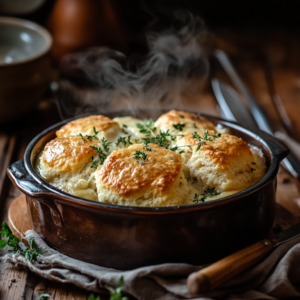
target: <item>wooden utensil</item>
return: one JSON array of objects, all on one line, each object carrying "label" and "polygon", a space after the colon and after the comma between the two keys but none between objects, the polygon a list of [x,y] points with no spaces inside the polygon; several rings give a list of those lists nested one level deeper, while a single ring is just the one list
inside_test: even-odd
[{"label": "wooden utensil", "polygon": [[217,288],[239,274],[240,274],[256,264],[260,261],[277,246],[300,235],[300,223],[298,223],[286,230],[285,230],[274,236],[270,240],[266,239],[260,241],[248,247],[230,255],[197,272],[193,273],[188,277],[187,284],[190,291],[193,295],[207,292]]},{"label": "wooden utensil", "polygon": [[245,271],[256,264],[266,256],[274,247],[271,241],[266,239],[261,241],[235,253],[218,261],[203,269],[197,272],[191,274],[188,278],[187,284],[189,289],[192,294],[199,294],[207,292],[215,289],[239,274]]}]

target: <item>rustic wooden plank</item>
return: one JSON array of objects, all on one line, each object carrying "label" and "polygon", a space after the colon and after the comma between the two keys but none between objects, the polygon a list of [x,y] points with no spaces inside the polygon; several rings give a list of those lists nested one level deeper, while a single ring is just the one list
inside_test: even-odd
[{"label": "rustic wooden plank", "polygon": [[24,299],[25,283],[28,275],[28,271],[21,268],[17,268],[12,266],[8,266],[5,268],[3,268],[3,272],[1,272],[0,280],[1,294],[1,299],[9,300],[10,299]]},{"label": "rustic wooden plank", "polygon": [[87,298],[87,291],[84,290],[74,286],[68,284],[64,284],[59,283],[57,286],[54,297],[55,300],[86,300]]},{"label": "rustic wooden plank", "polygon": [[38,300],[40,299],[40,295],[44,294],[48,294],[50,295],[50,299],[54,299],[57,283],[55,282],[48,281],[42,278],[40,278],[40,280],[36,286],[34,287],[33,292],[32,298],[28,298],[34,300]]},{"label": "rustic wooden plank", "polygon": [[8,142],[7,149],[5,155],[5,159],[1,167],[0,168],[0,209],[5,200],[5,196],[6,197],[10,187],[11,183],[6,173],[6,171],[9,166],[12,162],[14,158],[16,150],[17,142],[17,135],[12,135],[9,140]]},{"label": "rustic wooden plank", "polygon": [[[272,67],[272,74],[276,90],[282,98],[288,113],[296,129],[297,135],[300,139],[300,121],[298,117],[300,109],[299,97],[300,93],[299,68],[300,70],[299,47],[300,42],[290,37],[286,38],[285,33],[269,35],[265,32],[252,32],[235,34],[223,31],[222,40],[218,45],[232,55],[238,71],[247,84],[249,88],[271,115],[272,120],[276,122],[279,120],[268,89],[268,84],[265,79],[264,70],[261,66],[261,58],[271,54],[270,60]],[[42,293],[49,293],[53,299],[87,299],[89,292],[80,289],[45,280],[36,275],[26,271],[2,264],[0,268],[0,294],[2,299],[38,299]],[[279,176],[277,201],[281,206],[277,207],[281,214],[278,220],[283,228],[297,221],[300,211],[300,199],[296,183],[283,171]],[[16,126],[13,132],[19,132],[21,137],[18,141],[18,158],[21,158],[28,143],[34,135],[56,121],[55,117],[52,119],[41,113],[35,117],[30,118],[29,123],[24,126]],[[195,93],[188,96],[189,100],[181,103],[183,109],[196,109],[202,112],[217,115],[215,98],[209,93],[204,93],[200,98]],[[20,192],[11,185],[0,214],[1,221],[6,219],[7,210],[11,202]],[[8,139],[2,138],[0,133],[0,171],[3,163],[7,163],[3,153],[7,150]],[[291,218],[291,210],[294,214]],[[6,252],[0,251],[0,255]],[[278,49],[274,52],[274,47]],[[102,295],[100,299],[105,299]]]}]

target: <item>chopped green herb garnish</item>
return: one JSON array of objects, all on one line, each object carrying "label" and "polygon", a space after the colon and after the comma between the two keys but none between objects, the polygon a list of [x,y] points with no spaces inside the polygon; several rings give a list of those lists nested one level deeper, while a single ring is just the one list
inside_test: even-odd
[{"label": "chopped green herb garnish", "polygon": [[83,136],[80,132],[78,135],[79,136],[82,138],[83,142],[87,141],[86,140],[86,138],[85,140]]},{"label": "chopped green herb garnish", "polygon": [[195,123],[194,124],[194,128],[198,129],[197,128],[197,127]]},{"label": "chopped green herb garnish", "polygon": [[126,137],[119,137],[117,141],[116,146],[119,146],[119,144],[123,143],[125,147],[127,143],[126,141]]},{"label": "chopped green herb garnish", "polygon": [[[94,135],[85,135],[86,138],[90,140],[94,139],[98,139],[97,134],[100,132],[96,131],[96,129],[97,128],[93,127]],[[78,135],[79,137],[80,135],[82,139],[85,143],[86,140],[80,132]]]},{"label": "chopped green herb garnish", "polygon": [[186,151],[183,150],[179,151],[179,154],[186,153],[184,152]]},{"label": "chopped green herb garnish", "polygon": [[117,141],[116,146],[118,146],[123,143],[124,147],[128,144],[130,145],[134,144],[131,142],[131,135],[127,136],[129,137],[119,137]]},{"label": "chopped green herb garnish", "polygon": [[131,135],[130,134],[127,138],[127,143],[131,145],[133,145],[133,143],[129,140],[131,139]]},{"label": "chopped green herb garnish", "polygon": [[215,187],[211,187],[213,188],[207,188],[202,195],[195,194],[194,197],[194,198],[193,202],[200,203],[198,202],[203,202],[205,201],[207,197],[212,197],[220,194],[221,193],[217,191],[216,192]]},{"label": "chopped green herb garnish", "polygon": [[198,147],[197,145],[196,152],[201,148],[203,140],[204,141],[213,141],[221,136],[221,133],[214,134],[210,134],[207,129],[206,129],[202,137],[198,135],[198,133],[196,132],[192,133],[192,137],[199,140]]},{"label": "chopped green herb garnish", "polygon": [[128,126],[124,124],[123,123],[122,128],[123,133],[128,134],[128,132],[124,129],[126,128],[127,130]]},{"label": "chopped green herb garnish", "polygon": [[145,161],[147,157],[147,154],[143,151],[136,151],[133,157],[135,159],[137,159],[140,164],[143,165],[145,164]]},{"label": "chopped green herb garnish", "polygon": [[193,132],[195,133],[192,133],[192,137],[195,138],[201,139],[200,138],[200,137],[197,132]]},{"label": "chopped green herb garnish", "polygon": [[138,143],[140,139],[139,138],[134,140],[136,144],[137,143]]},{"label": "chopped green herb garnish", "polygon": [[156,130],[156,127],[154,127],[154,123],[152,119],[148,119],[150,120],[145,120],[144,119],[143,124],[139,123],[136,124],[136,126],[139,130],[139,132],[145,134],[147,136],[155,135],[154,134]]},{"label": "chopped green herb garnish", "polygon": [[155,151],[151,149],[145,141],[144,144],[144,149],[145,147],[146,151],[150,151],[152,152]]},{"label": "chopped green herb garnish", "polygon": [[143,151],[136,151],[133,157],[135,159],[139,159],[141,158],[145,161],[147,157],[147,154]]},{"label": "chopped green herb garnish", "polygon": [[180,114],[177,114],[182,118],[184,118],[184,115]]},{"label": "chopped green herb garnish", "polygon": [[13,248],[11,249],[13,250],[9,250],[9,252],[14,253],[19,253],[23,255],[24,255],[24,257],[30,261],[36,261],[38,255],[43,254],[43,253],[39,251],[35,248],[34,241],[32,238],[29,242],[29,248],[26,247],[23,243],[21,244],[16,236],[14,236],[10,228],[6,222],[3,222],[2,227],[2,231],[0,231],[0,234],[7,238],[7,240],[0,240],[0,248],[3,248],[7,245]]},{"label": "chopped green herb garnish", "polygon": [[[150,143],[154,143],[158,145],[167,149],[168,149],[169,145],[170,147],[171,141],[168,139],[172,137],[172,136],[169,132],[169,130],[168,130],[165,132],[160,131],[160,133],[155,135],[155,137],[144,138],[144,143],[148,144]],[[175,137],[176,139],[176,136]]]},{"label": "chopped green herb garnish", "polygon": [[91,168],[97,168],[98,166],[103,165],[104,162],[108,155],[109,147],[109,146],[111,143],[103,137],[101,140],[103,149],[101,147],[93,146],[89,146],[94,149],[95,149],[98,155],[99,160],[94,160],[94,157],[92,157],[92,163]]},{"label": "chopped green herb garnish", "polygon": [[176,130],[181,131],[182,131],[185,126],[185,124],[183,124],[177,123],[179,124],[173,124],[173,126]]}]

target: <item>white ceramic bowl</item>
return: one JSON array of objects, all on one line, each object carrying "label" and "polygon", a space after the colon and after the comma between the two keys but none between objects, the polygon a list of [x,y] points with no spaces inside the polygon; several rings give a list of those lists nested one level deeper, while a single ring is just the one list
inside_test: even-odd
[{"label": "white ceramic bowl", "polygon": [[32,22],[20,19],[4,17],[0,17],[0,108],[0,123],[2,123],[16,118],[33,107],[42,97],[50,82],[53,76],[51,65],[50,54],[52,43],[52,38],[46,29]]}]

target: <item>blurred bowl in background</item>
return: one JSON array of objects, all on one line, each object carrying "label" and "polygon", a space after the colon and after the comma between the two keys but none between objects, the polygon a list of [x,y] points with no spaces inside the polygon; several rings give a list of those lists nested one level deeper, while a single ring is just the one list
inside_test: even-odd
[{"label": "blurred bowl in background", "polygon": [[32,22],[16,18],[0,17],[0,111],[0,123],[6,122],[14,119],[34,107],[44,94],[53,76],[53,72],[51,64],[50,53],[52,45],[52,38],[48,31],[42,27]]},{"label": "blurred bowl in background", "polygon": [[46,0],[0,0],[0,12],[6,14],[27,14],[32,12],[38,9],[45,1]]}]

